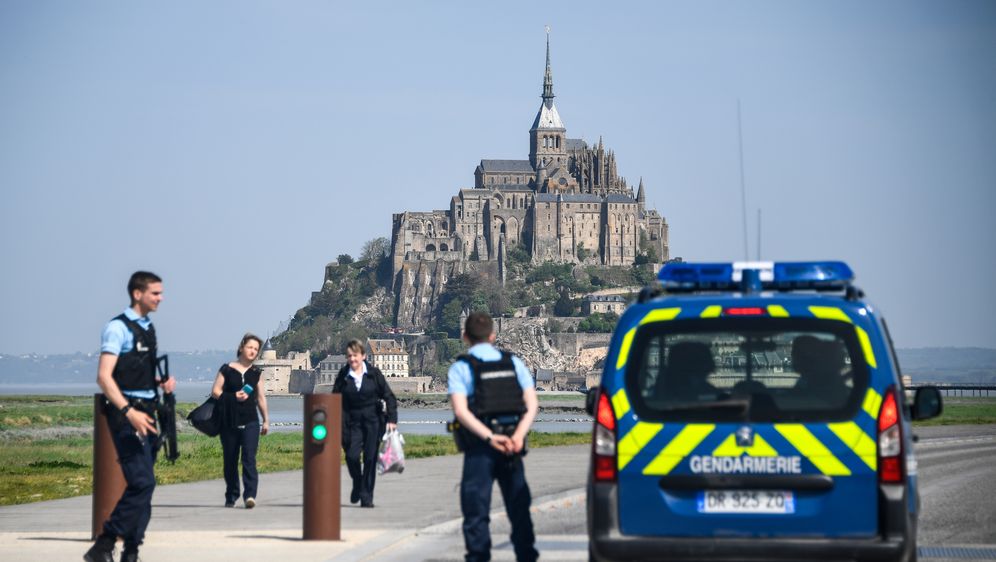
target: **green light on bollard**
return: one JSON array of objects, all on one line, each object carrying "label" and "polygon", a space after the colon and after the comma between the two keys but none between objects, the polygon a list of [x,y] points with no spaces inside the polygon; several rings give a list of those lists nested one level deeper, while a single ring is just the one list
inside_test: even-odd
[{"label": "green light on bollard", "polygon": [[325,409],[317,409],[312,412],[312,428],[311,433],[312,443],[317,444],[322,444],[327,435],[326,420],[327,422],[327,415]]}]

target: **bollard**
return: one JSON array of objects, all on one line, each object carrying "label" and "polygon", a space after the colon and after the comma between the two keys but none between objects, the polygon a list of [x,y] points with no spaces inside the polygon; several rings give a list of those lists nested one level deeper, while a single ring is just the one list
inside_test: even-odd
[{"label": "bollard", "polygon": [[116,504],[125,491],[126,482],[118,460],[104,408],[104,395],[99,393],[94,395],[93,466],[92,505],[92,540],[102,533],[104,522],[108,519]]},{"label": "bollard", "polygon": [[303,540],[340,540],[341,484],[340,476],[341,468],[341,394],[307,394],[304,401],[303,496]]}]

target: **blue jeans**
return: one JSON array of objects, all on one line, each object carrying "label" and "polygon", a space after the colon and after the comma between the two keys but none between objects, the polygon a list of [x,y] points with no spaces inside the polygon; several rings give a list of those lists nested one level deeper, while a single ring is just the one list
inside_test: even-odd
[{"label": "blue jeans", "polygon": [[220,435],[223,451],[224,473],[226,484],[225,503],[233,503],[240,497],[240,487],[238,465],[241,455],[242,469],[243,499],[255,498],[257,494],[258,478],[256,463],[256,457],[260,436],[260,428],[258,420],[247,423],[243,428],[222,428]]},{"label": "blue jeans", "polygon": [[122,537],[126,548],[136,548],[143,543],[145,532],[151,517],[151,503],[155,485],[154,465],[156,459],[155,434],[149,433],[144,439],[138,436],[133,426],[122,415],[108,414],[108,420],[119,463],[126,481],[126,489],[103,527],[103,534]]},{"label": "blue jeans", "polygon": [[465,451],[461,487],[461,509],[464,517],[463,531],[467,553],[465,557],[467,561],[490,561],[491,538],[489,529],[492,483],[497,479],[512,529],[511,539],[518,561],[535,561],[539,555],[534,546],[535,538],[530,513],[531,496],[526,480],[521,455],[507,456],[495,450],[487,442],[478,442]]}]

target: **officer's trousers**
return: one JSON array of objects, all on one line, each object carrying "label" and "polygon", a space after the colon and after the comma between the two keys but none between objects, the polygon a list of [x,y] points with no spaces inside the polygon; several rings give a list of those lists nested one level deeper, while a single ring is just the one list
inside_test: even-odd
[{"label": "officer's trousers", "polygon": [[467,561],[490,561],[491,540],[489,528],[492,486],[497,479],[512,530],[510,537],[518,560],[531,562],[539,558],[534,546],[535,538],[530,513],[531,496],[525,477],[524,467],[521,455],[507,456],[497,451],[483,440],[472,445],[465,451],[461,487],[461,509],[464,517],[463,531],[467,553],[465,557]]},{"label": "officer's trousers", "polygon": [[127,484],[125,491],[108,519],[104,524],[103,531],[105,535],[122,537],[126,548],[136,548],[143,543],[145,532],[151,517],[151,503],[155,485],[154,464],[156,459],[155,434],[149,433],[144,439],[138,436],[133,426],[122,416],[112,412],[108,417],[109,425],[121,468]]},{"label": "officer's trousers", "polygon": [[256,461],[256,457],[260,436],[260,427],[258,421],[252,421],[242,427],[222,428],[220,436],[223,452],[224,474],[226,485],[225,499],[227,503],[233,503],[239,498],[240,492],[238,465],[241,456],[242,469],[243,499],[255,498],[257,494],[258,476]]}]

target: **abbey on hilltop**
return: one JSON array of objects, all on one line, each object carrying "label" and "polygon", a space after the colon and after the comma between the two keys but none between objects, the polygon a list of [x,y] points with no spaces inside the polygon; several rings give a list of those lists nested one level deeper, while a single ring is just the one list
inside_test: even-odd
[{"label": "abbey on hilltop", "polygon": [[614,152],[604,147],[600,137],[597,146],[590,146],[584,140],[568,138],[566,127],[555,106],[548,34],[541,106],[529,131],[529,156],[527,160],[481,160],[475,171],[475,187],[462,189],[450,200],[449,209],[424,212],[407,211],[393,215],[392,248],[393,272],[396,276],[406,263],[443,260],[447,262],[496,261],[502,271],[506,252],[520,244],[534,263],[548,261],[608,265],[630,265],[641,254],[657,262],[668,260],[668,225],[656,210],[646,208],[645,188],[641,179],[636,193],[618,173]]}]

